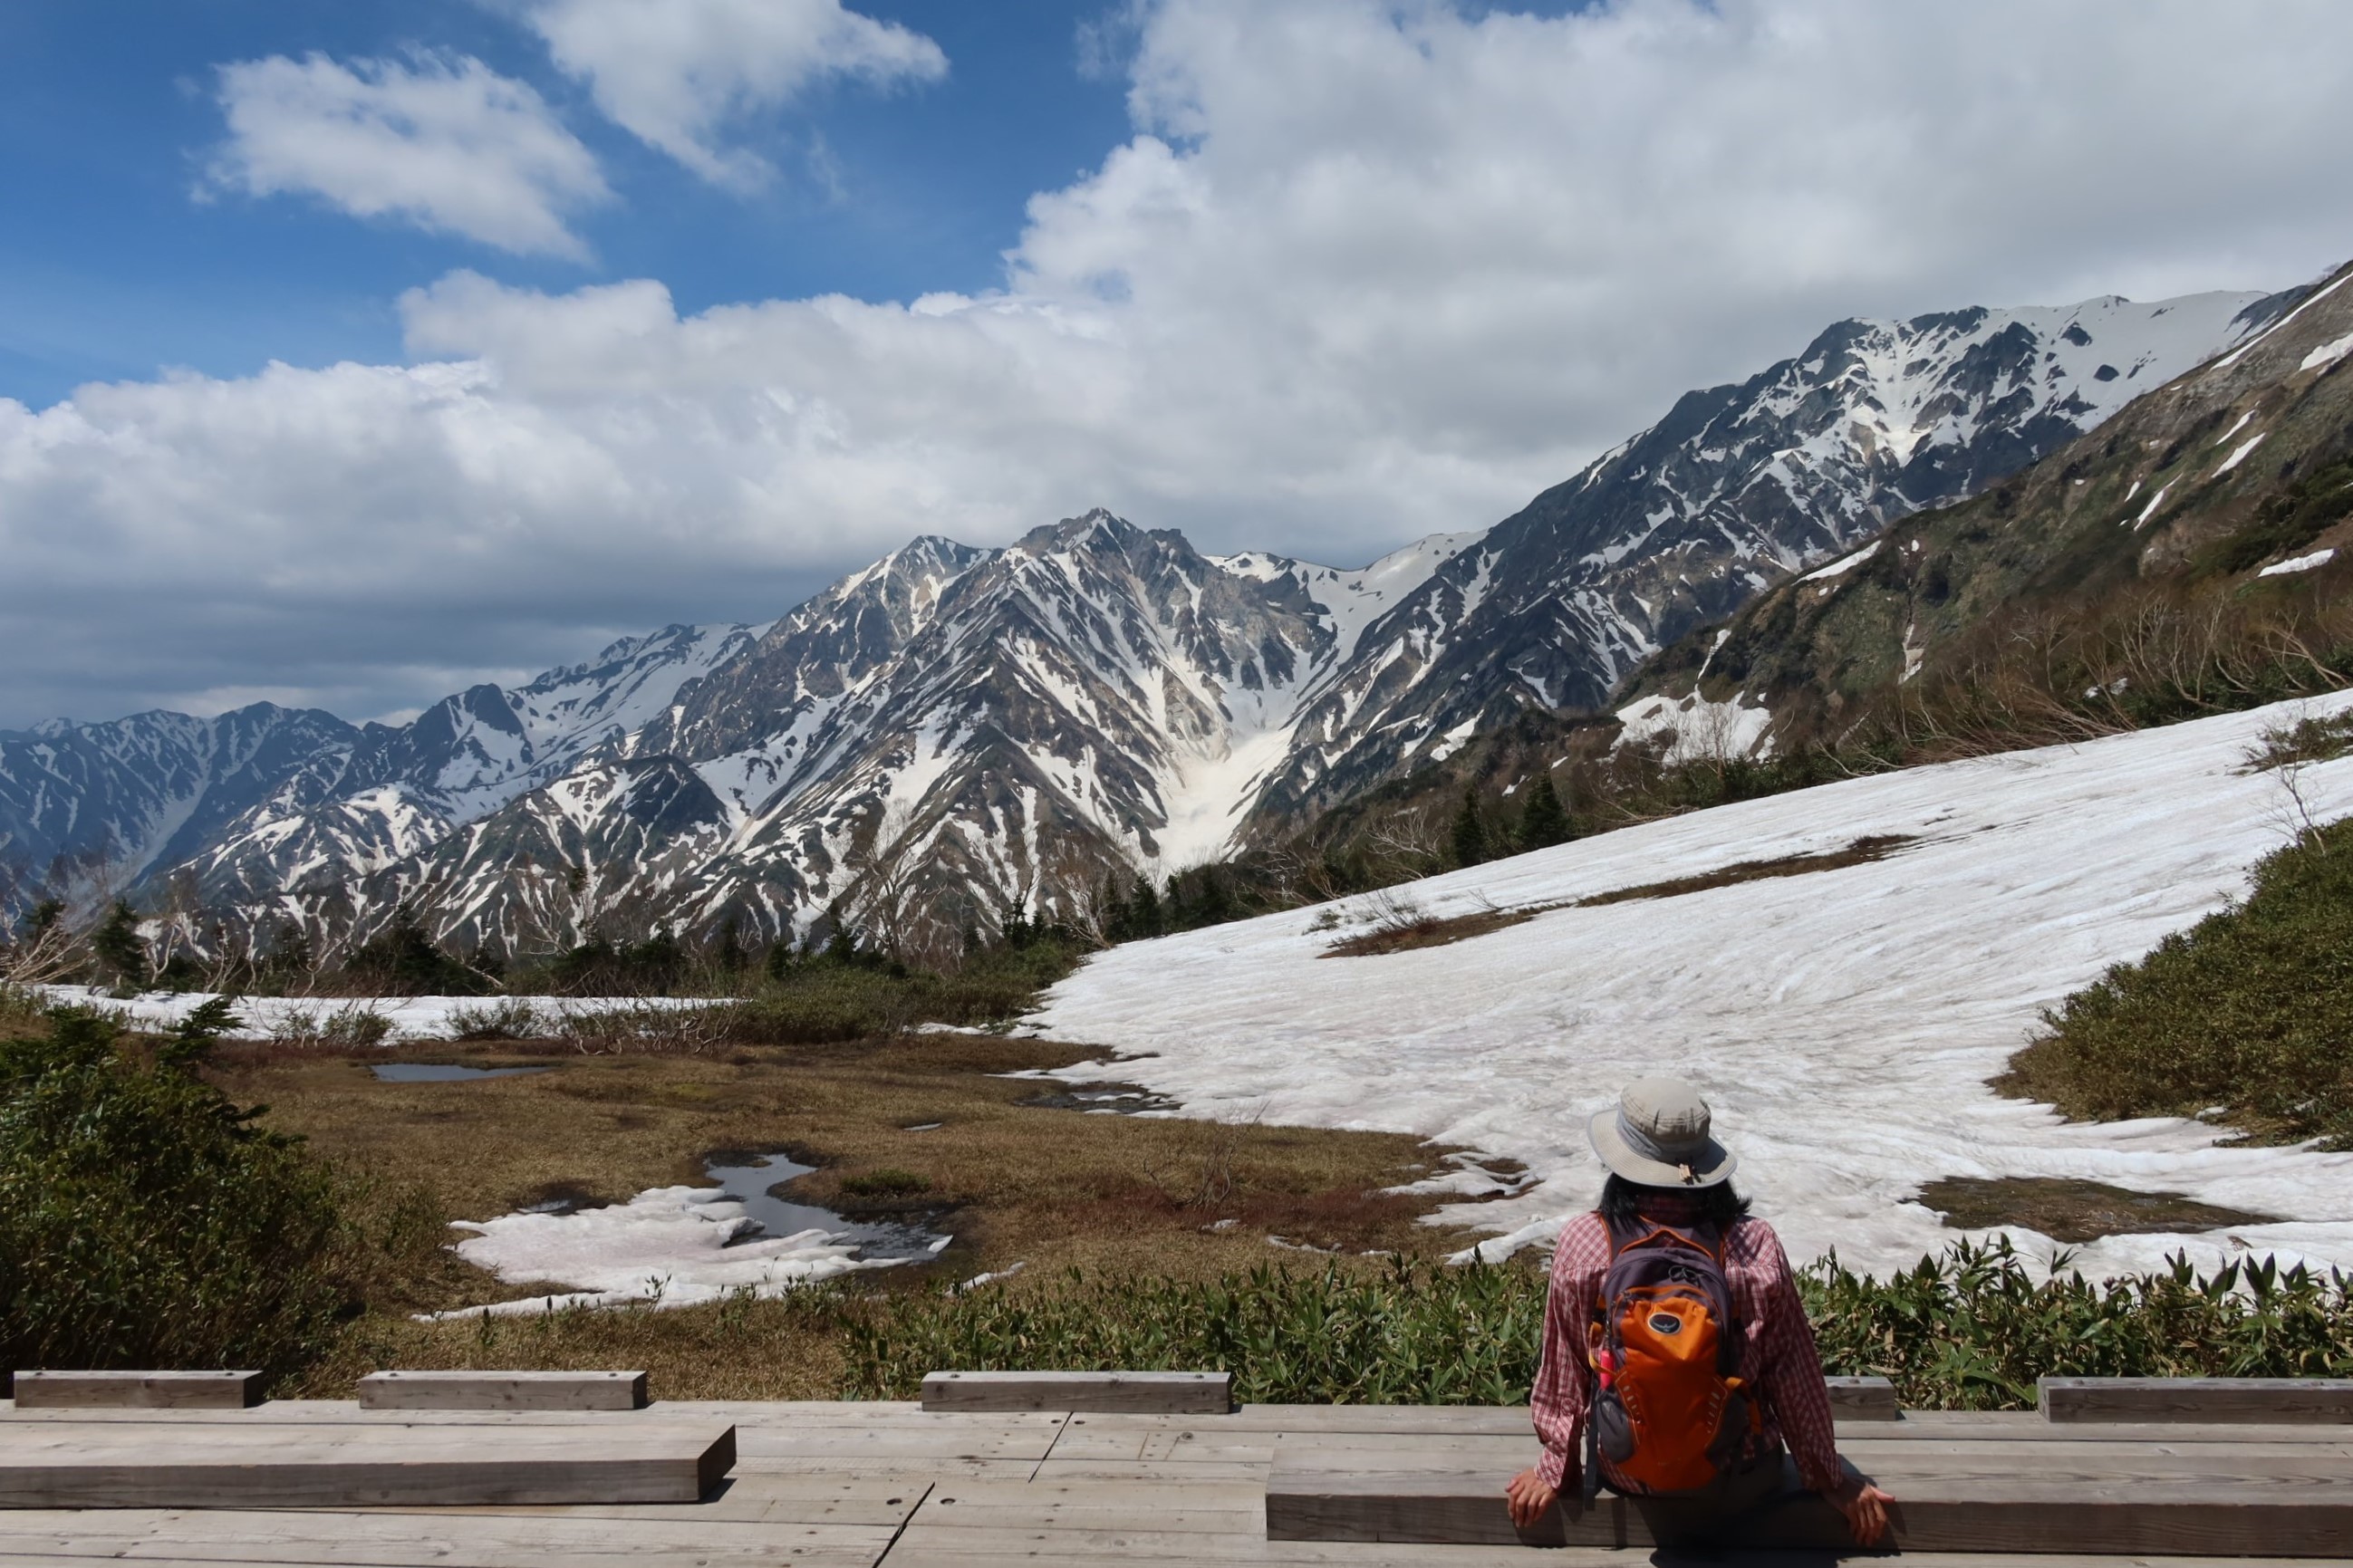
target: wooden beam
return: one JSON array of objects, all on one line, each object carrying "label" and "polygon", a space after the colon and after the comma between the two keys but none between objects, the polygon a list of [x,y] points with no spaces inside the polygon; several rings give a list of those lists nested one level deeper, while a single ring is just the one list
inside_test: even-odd
[{"label": "wooden beam", "polygon": [[1231,1409],[1231,1374],[1221,1372],[935,1372],[926,1376],[921,1388],[924,1411],[1005,1412],[1039,1410],[1119,1413],[1222,1414]]},{"label": "wooden beam", "polygon": [[384,1371],[364,1376],[358,1383],[358,1405],[367,1410],[566,1411],[614,1411],[643,1408],[647,1403],[648,1374],[642,1371],[566,1372]]},{"label": "wooden beam", "polygon": [[1841,1421],[1896,1421],[1904,1417],[1891,1380],[1879,1376],[1838,1376],[1826,1379],[1834,1419]]},{"label": "wooden beam", "polygon": [[14,1374],[15,1402],[18,1409],[137,1408],[142,1409],[241,1409],[261,1404],[263,1373],[256,1371],[77,1371],[20,1370]]},{"label": "wooden beam", "polygon": [[[1896,1498],[1892,1544],[1906,1552],[2017,1552],[2353,1557],[2353,1457],[2311,1447],[2300,1458],[2252,1457],[2233,1462],[2224,1450],[2185,1457],[2166,1445],[2083,1444],[2063,1457],[2045,1445],[2021,1445],[2013,1454],[1989,1453],[1967,1462],[1926,1451],[1927,1445],[1889,1443],[1861,1461]],[[1644,1547],[1658,1544],[1646,1500],[1607,1497],[1578,1518],[1561,1510],[1524,1534],[1510,1523],[1502,1495],[1506,1479],[1538,1456],[1535,1444],[1457,1437],[1432,1448],[1405,1438],[1384,1453],[1363,1447],[1319,1453],[1312,1438],[1279,1442],[1271,1469],[1266,1508],[1271,1540]],[[1841,1518],[1819,1498],[1798,1492],[1793,1464],[1784,1473],[1788,1500],[1744,1523],[1730,1545],[1752,1549],[1853,1550]]]},{"label": "wooden beam", "polygon": [[2317,1424],[2353,1423],[2353,1379],[2165,1378],[2043,1377],[2039,1382],[2039,1404],[2043,1418],[2052,1422],[2105,1423]]},{"label": "wooden beam", "polygon": [[257,1508],[389,1506],[560,1505],[695,1501],[722,1480],[735,1463],[734,1427],[710,1423],[549,1427],[357,1426],[192,1425],[160,1421],[149,1424],[0,1423],[0,1508]]}]

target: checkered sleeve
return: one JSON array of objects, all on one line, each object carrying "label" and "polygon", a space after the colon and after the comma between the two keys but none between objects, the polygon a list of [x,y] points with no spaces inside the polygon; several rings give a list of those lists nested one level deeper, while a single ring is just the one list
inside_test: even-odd
[{"label": "checkered sleeve", "polygon": [[1589,1213],[1574,1216],[1565,1226],[1556,1247],[1548,1286],[1540,1367],[1531,1395],[1531,1419],[1545,1450],[1537,1468],[1540,1478],[1558,1491],[1577,1488],[1581,1479],[1580,1446],[1591,1397],[1591,1372],[1586,1353],[1588,1331],[1599,1289],[1610,1259],[1608,1231],[1598,1215]]},{"label": "checkered sleeve", "polygon": [[1752,1219],[1738,1227],[1746,1257],[1740,1260],[1754,1302],[1750,1343],[1754,1352],[1754,1382],[1808,1489],[1825,1493],[1835,1490],[1841,1479],[1828,1390],[1814,1339],[1784,1248],[1768,1225]]}]

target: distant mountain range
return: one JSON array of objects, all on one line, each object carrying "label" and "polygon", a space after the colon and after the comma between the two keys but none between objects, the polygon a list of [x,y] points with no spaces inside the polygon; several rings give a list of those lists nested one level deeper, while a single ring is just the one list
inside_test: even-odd
[{"label": "distant mountain range", "polygon": [[1913,513],[1970,497],[2098,426],[2131,400],[2278,323],[2306,293],[2200,295],[2147,306],[2108,297],[2069,309],[1957,311],[1898,322],[1843,321],[1748,382],[1686,395],[1663,419],[1492,529],[1433,535],[1357,571],[1252,552],[1219,557],[1097,510],[991,550],[921,538],[765,626],[672,626],[512,689],[477,685],[396,727],[260,704],[205,721],[166,712],[0,733],[0,859],[17,868],[16,899],[75,873],[237,927],[298,922],[325,943],[369,933],[405,903],[446,940],[524,952],[657,928],[804,933],[827,910],[919,942],[1052,904],[1115,867],[1159,876],[1280,829],[1449,752],[1526,707],[1596,709],[1660,647]]}]

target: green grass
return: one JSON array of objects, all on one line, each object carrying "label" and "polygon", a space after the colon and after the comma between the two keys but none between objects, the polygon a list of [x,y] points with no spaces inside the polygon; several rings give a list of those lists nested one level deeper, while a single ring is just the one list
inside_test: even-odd
[{"label": "green grass", "polygon": [[2073,1118],[2108,1120],[2154,1115],[2214,1115],[2263,1142],[2324,1139],[2331,1148],[2353,1148],[2353,818],[2312,832],[2259,863],[2248,898],[2163,941],[2139,962],[2119,964],[2045,1016],[2043,1032],[2016,1056],[1998,1089],[2051,1103]]}]

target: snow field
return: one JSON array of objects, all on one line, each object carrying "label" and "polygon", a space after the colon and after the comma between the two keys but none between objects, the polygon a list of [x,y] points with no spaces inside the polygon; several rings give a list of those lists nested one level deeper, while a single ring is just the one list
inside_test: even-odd
[{"label": "snow field", "polygon": [[[1053,989],[1029,1028],[1130,1055],[1062,1075],[1120,1078],[1181,1100],[1187,1114],[1406,1132],[1526,1162],[1535,1181],[1512,1199],[1451,1207],[1444,1216],[1502,1232],[1490,1254],[1546,1240],[1599,1189],[1584,1125],[1632,1077],[1679,1072],[1703,1086],[1747,1190],[1800,1261],[1827,1253],[1883,1275],[1957,1238],[1913,1195],[1939,1176],[2086,1178],[2280,1217],[2221,1234],[2113,1237],[2073,1251],[2076,1266],[2094,1275],[2150,1269],[2179,1249],[2205,1267],[2252,1253],[2353,1268],[2353,1155],[2218,1147],[2215,1130],[2179,1119],[2068,1125],[2049,1108],[1996,1097],[1987,1086],[2049,1005],[2243,892],[2251,864],[2290,838],[2289,804],[2276,776],[2244,770],[2263,729],[2353,707],[2345,695],[2074,745],[1995,756],[1840,784],[1638,826],[1390,889],[1436,916],[1565,901],[1756,860],[1833,850],[1866,835],[1913,835],[1918,841],[1878,863],[1599,907],[1553,909],[1525,923],[1455,944],[1371,957],[1327,958],[1314,908],[1112,949]],[[2300,787],[2323,818],[2353,810],[2353,758],[2309,767]],[[2049,1258],[2049,1239],[2015,1231],[2029,1252]],[[1373,900],[1356,900],[1343,916],[1375,919]]]}]

